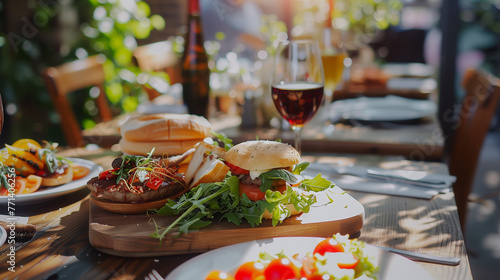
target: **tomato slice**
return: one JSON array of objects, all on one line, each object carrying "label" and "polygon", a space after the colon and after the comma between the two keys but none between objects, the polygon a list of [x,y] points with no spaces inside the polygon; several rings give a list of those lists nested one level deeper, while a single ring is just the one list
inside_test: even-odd
[{"label": "tomato slice", "polygon": [[205,279],[206,280],[234,280],[234,278],[232,276],[225,272],[218,270],[214,270],[210,272]]},{"label": "tomato slice", "polygon": [[90,170],[90,169],[84,166],[74,164],[72,165],[73,175],[73,180],[77,180],[83,178],[89,174]]},{"label": "tomato slice", "polygon": [[225,163],[230,169],[231,173],[238,175],[249,174],[249,170],[244,169],[230,163],[226,161]]},{"label": "tomato slice", "polygon": [[0,189],[0,196],[7,196],[9,193],[7,187],[4,187],[2,184],[2,187]]},{"label": "tomato slice", "polygon": [[262,263],[253,261],[251,262],[247,262],[240,266],[236,272],[235,275],[235,280],[249,280],[264,279],[264,266]]},{"label": "tomato slice", "polygon": [[[26,182],[24,188],[21,193],[23,194],[27,194],[36,192],[39,188],[41,185],[42,181],[42,177],[34,175],[29,175],[28,177],[27,175]],[[19,178],[15,179],[17,180],[21,179]]]},{"label": "tomato slice", "polygon": [[259,186],[255,185],[249,185],[240,183],[239,186],[240,197],[244,195],[242,194],[246,194],[249,199],[253,201],[256,201],[261,200],[265,198],[265,193],[264,193],[261,191]]},{"label": "tomato slice", "polygon": [[[242,184],[240,181],[239,186],[240,198],[244,194],[246,194],[249,199],[253,201],[256,201],[265,199],[265,193],[260,190],[260,186],[256,185],[252,185]],[[272,190],[277,191],[281,193],[285,192],[287,187],[286,184],[279,184],[281,185],[273,186]]]},{"label": "tomato slice", "polygon": [[280,259],[275,259],[271,261],[265,269],[264,274],[266,280],[279,280],[296,279],[300,278],[299,270],[289,259],[283,258],[278,258]]},{"label": "tomato slice", "polygon": [[112,179],[117,177],[117,175],[112,173],[119,170],[119,168],[114,168],[116,169],[107,170],[100,173],[98,177],[99,180],[107,180]]},{"label": "tomato slice", "polygon": [[153,176],[146,182],[146,186],[151,189],[156,190],[160,187],[163,182],[163,180],[157,177],[153,177]]},{"label": "tomato slice", "polygon": [[331,253],[338,252],[344,252],[344,249],[341,243],[340,243],[336,240],[332,238],[326,238],[316,245],[316,246],[313,252],[313,255],[317,253],[321,255],[323,255],[327,252],[333,252]]},{"label": "tomato slice", "polygon": [[359,263],[359,259],[353,254],[349,252],[341,252],[337,253],[329,253],[327,254],[328,260],[328,262],[336,262],[339,268],[344,269],[354,269],[357,265]]}]

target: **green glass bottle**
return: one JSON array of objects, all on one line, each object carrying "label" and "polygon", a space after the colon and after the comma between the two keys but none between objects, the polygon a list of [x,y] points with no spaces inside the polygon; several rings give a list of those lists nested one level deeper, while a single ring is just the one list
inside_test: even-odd
[{"label": "green glass bottle", "polygon": [[208,65],[208,57],[205,50],[200,12],[199,0],[189,0],[188,11],[188,30],[185,41],[184,53],[182,59],[182,73],[183,95],[183,99],[188,109],[188,113],[192,114],[207,117],[207,109],[209,98],[210,86],[209,88],[210,71]]}]

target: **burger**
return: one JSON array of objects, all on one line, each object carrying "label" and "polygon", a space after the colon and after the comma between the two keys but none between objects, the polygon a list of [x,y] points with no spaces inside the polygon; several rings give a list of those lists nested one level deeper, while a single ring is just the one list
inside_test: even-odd
[{"label": "burger", "polygon": [[[210,220],[226,220],[234,224],[239,225],[245,221],[252,227],[260,225],[264,219],[271,219],[271,224],[275,226],[291,216],[309,212],[311,206],[317,202],[316,194],[333,187],[332,183],[318,175],[312,179],[300,177],[300,173],[307,167],[309,163],[300,161],[300,155],[294,148],[289,145],[273,141],[247,141],[231,147],[226,151],[222,151],[213,145],[199,144],[184,175],[190,190],[164,206],[161,211],[162,215],[178,214],[182,213],[182,218],[175,221],[166,229],[156,234],[157,238],[162,239],[171,231],[182,228],[182,233],[212,224]],[[229,143],[228,139],[223,139],[225,144]]]},{"label": "burger", "polygon": [[[240,197],[244,195],[253,201],[265,200],[267,191],[279,192],[283,194],[292,186],[300,182],[299,177],[292,173],[293,169],[300,161],[300,156],[297,150],[287,144],[274,141],[264,141],[247,141],[234,146],[228,150],[224,158],[226,164],[232,174],[238,177]],[[285,204],[291,215],[299,214],[301,211],[295,209],[292,203]],[[271,218],[272,214],[267,211],[263,214],[263,218]]]}]

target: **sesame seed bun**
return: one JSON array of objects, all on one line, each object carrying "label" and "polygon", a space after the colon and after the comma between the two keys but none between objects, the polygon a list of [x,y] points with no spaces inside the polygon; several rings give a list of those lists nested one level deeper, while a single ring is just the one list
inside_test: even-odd
[{"label": "sesame seed bun", "polygon": [[290,145],[278,142],[258,140],[259,141],[247,141],[234,146],[229,150],[227,152],[224,159],[230,163],[246,170],[261,170],[277,168],[282,168],[292,166],[300,162],[300,156],[297,150]]}]

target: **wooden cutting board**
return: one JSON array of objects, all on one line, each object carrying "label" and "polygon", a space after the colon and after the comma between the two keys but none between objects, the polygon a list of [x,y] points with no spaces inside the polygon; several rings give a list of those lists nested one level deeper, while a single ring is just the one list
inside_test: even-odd
[{"label": "wooden cutting board", "polygon": [[[176,217],[172,216],[154,216],[152,218],[145,214],[133,215],[116,214],[102,209],[91,202],[89,228],[89,237],[91,245],[102,252],[118,256],[135,257],[170,255],[204,252],[221,247],[247,241],[277,237],[297,236],[328,237],[336,233],[356,235],[361,229],[364,221],[364,209],[362,205],[339,187],[335,187],[331,191],[319,193],[317,197],[318,202],[312,206],[310,212],[284,220],[281,224],[273,227],[270,220],[264,220],[262,224],[254,228],[245,223],[238,226],[231,223],[214,221],[211,225],[178,237],[169,236],[160,243],[158,239],[148,236],[155,231],[153,218],[160,227],[167,227]],[[332,198],[334,203],[328,203]]]}]

